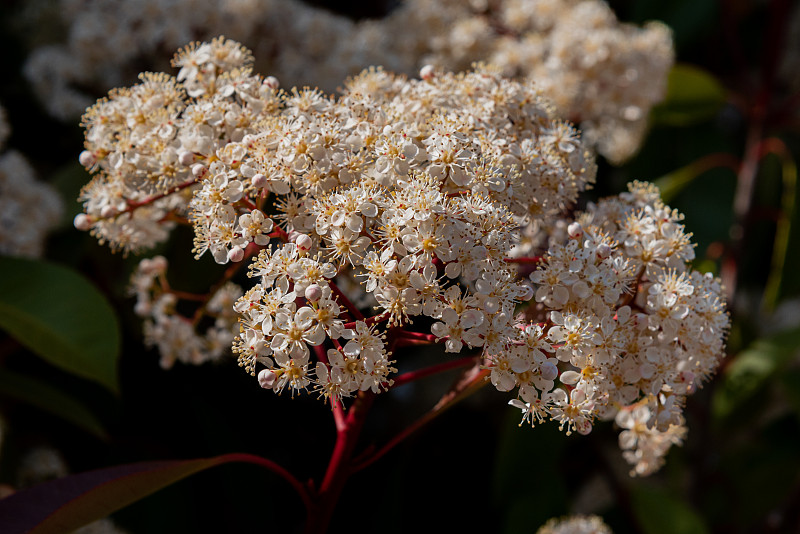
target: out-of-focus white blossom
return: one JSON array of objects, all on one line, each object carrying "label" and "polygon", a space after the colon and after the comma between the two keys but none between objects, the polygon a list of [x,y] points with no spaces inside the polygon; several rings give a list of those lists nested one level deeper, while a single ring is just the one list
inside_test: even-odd
[{"label": "out-of-focus white blossom", "polygon": [[[68,43],[44,46],[33,51],[25,67],[26,75],[52,114],[65,119],[77,116],[91,102],[82,88],[95,86],[101,91],[130,80],[144,57],[157,65],[171,51],[194,38],[207,39],[222,33],[254,48],[257,57],[270,59],[259,65],[289,86],[313,85],[334,92],[345,78],[371,65],[383,65],[387,70],[430,79],[439,70],[463,71],[479,60],[496,65],[504,75],[530,80],[558,106],[561,115],[581,124],[585,140],[614,163],[628,158],[641,144],[650,108],[664,96],[667,74],[674,60],[670,30],[662,24],[649,23],[642,27],[621,23],[602,0],[502,0],[490,2],[465,2],[457,0],[405,0],[384,18],[357,21],[293,0],[254,0],[211,3],[194,0],[62,0],[61,12],[68,27]],[[188,96],[197,97],[196,77],[204,75],[211,45],[205,43],[183,58],[177,79],[185,82]],[[234,63],[243,59],[234,55],[226,60]]]},{"label": "out-of-focus white blossom", "polygon": [[551,519],[537,531],[537,534],[612,534],[611,530],[603,521],[599,516],[589,515],[591,516],[576,515]]},{"label": "out-of-focus white blossom", "polygon": [[[46,235],[58,224],[63,212],[63,203],[55,190],[46,183],[38,181],[34,170],[22,154],[13,149],[0,153],[0,254],[29,257],[39,257],[43,255]],[[4,149],[4,144],[10,132],[5,110],[0,106],[0,150]]]}]

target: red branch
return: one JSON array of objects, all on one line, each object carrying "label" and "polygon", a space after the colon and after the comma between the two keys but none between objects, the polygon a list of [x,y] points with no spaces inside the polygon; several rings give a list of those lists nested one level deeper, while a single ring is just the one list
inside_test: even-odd
[{"label": "red branch", "polygon": [[369,326],[369,325],[378,323],[388,321],[391,316],[388,312],[383,312],[383,313],[360,320],[349,322],[344,324],[344,328],[349,329],[355,328],[358,322],[362,322]]},{"label": "red branch", "polygon": [[232,453],[217,457],[224,462],[239,462],[255,464],[265,468],[276,474],[288,482],[298,493],[309,514],[313,506],[310,496],[305,486],[298,481],[294,476],[285,469],[273,461],[255,455],[243,453]]},{"label": "red branch", "polygon": [[366,318],[349,299],[344,293],[333,281],[329,281],[329,285],[332,291],[336,296],[337,300],[339,300],[342,305],[344,305],[356,320],[363,320]]},{"label": "red branch", "polygon": [[141,201],[128,201],[126,209],[107,217],[101,217],[96,220],[98,220],[116,217],[122,214],[132,212],[140,207],[148,205],[154,202],[179,191],[196,184],[202,179],[195,177],[178,185],[163,193],[158,194]]},{"label": "red branch", "polygon": [[397,376],[392,385],[393,389],[414,381],[443,372],[475,364],[476,360],[476,356],[471,356],[449,361],[421,369],[407,372]]}]

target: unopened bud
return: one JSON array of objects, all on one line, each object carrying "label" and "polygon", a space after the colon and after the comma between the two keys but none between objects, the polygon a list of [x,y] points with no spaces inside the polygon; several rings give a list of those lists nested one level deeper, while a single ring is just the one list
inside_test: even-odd
[{"label": "unopened bud", "polygon": [[304,294],[306,298],[309,302],[315,302],[319,301],[322,296],[323,291],[321,287],[317,284],[310,284],[305,290]]},{"label": "unopened bud", "polygon": [[251,182],[253,186],[258,189],[266,188],[268,181],[265,175],[259,173],[252,177]]},{"label": "unopened bud", "polygon": [[228,253],[228,259],[233,262],[241,262],[244,257],[244,250],[238,246],[234,246]]},{"label": "unopened bud", "polygon": [[428,81],[434,78],[435,74],[435,68],[433,65],[427,64],[420,69],[420,78],[424,80]]},{"label": "unopened bud", "polygon": [[263,80],[263,84],[275,90],[277,90],[280,86],[279,80],[276,77],[272,76],[268,76]]},{"label": "unopened bud", "polygon": [[179,154],[178,158],[181,165],[188,166],[195,162],[195,154],[189,151],[184,151]]},{"label": "unopened bud", "polygon": [[611,247],[607,244],[604,243],[599,245],[596,250],[597,257],[601,259],[604,259],[609,257],[611,253]]},{"label": "unopened bud", "polygon": [[258,381],[261,387],[265,389],[271,389],[275,382],[277,377],[276,373],[268,369],[265,369],[258,373]]},{"label": "unopened bud", "polygon": [[89,168],[96,164],[96,158],[94,154],[89,151],[85,150],[80,153],[79,157],[79,161],[82,166]]},{"label": "unopened bud", "polygon": [[199,163],[195,165],[194,165],[191,170],[193,175],[198,178],[199,178],[205,175],[208,171],[208,170],[205,165]]},{"label": "unopened bud", "polygon": [[307,235],[301,233],[296,237],[295,242],[299,250],[303,251],[307,251],[311,249],[313,242],[311,238]]},{"label": "unopened bud", "polygon": [[575,239],[579,238],[583,234],[583,230],[579,222],[572,222],[568,227],[568,234],[570,238]]},{"label": "unopened bud", "polygon": [[75,228],[81,231],[87,231],[91,228],[92,224],[92,220],[86,213],[81,213],[76,215],[73,221]]}]

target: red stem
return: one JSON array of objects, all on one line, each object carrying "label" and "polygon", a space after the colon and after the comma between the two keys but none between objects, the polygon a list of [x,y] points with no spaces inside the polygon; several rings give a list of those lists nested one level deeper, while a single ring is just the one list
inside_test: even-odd
[{"label": "red stem", "polygon": [[[457,402],[458,399],[443,402],[447,395],[436,407],[417,420],[411,425],[398,434],[376,452],[368,455],[364,460],[363,456],[358,459],[352,471],[358,471],[367,467],[379,459],[408,437],[441,414],[453,402]],[[477,384],[483,382],[489,371],[484,369],[475,376],[469,380],[469,384]]]},{"label": "red stem", "polygon": [[148,205],[160,199],[175,193],[181,190],[196,184],[202,179],[200,178],[193,178],[178,185],[163,193],[158,194],[141,201],[128,201],[128,206],[126,209],[114,214],[109,217],[99,217],[98,220],[117,217],[122,214],[131,212],[143,206]]},{"label": "red stem", "polygon": [[427,342],[432,343],[436,343],[439,338],[432,334],[401,330],[396,334],[399,339],[418,340]]},{"label": "red stem", "polygon": [[340,302],[352,315],[356,320],[364,320],[365,317],[333,281],[329,281],[329,285],[332,291]]},{"label": "red stem", "polygon": [[418,370],[407,372],[397,376],[394,380],[392,388],[396,388],[405,384],[436,374],[461,367],[474,365],[476,360],[476,356],[471,356],[445,362]]},{"label": "red stem", "polygon": [[374,394],[370,392],[359,392],[355,402],[349,411],[343,428],[337,431],[337,440],[324,478],[319,490],[314,507],[309,515],[309,521],[306,527],[306,534],[320,534],[327,531],[334,510],[347,479],[353,471],[352,460],[353,453],[365,419],[374,398]]},{"label": "red stem", "polygon": [[355,328],[358,322],[362,322],[369,326],[369,325],[389,320],[391,315],[387,312],[383,312],[383,313],[361,320],[349,322],[344,324],[343,328],[350,329]]},{"label": "red stem", "polygon": [[288,482],[295,490],[299,495],[305,507],[309,513],[313,506],[311,498],[304,485],[297,480],[294,476],[285,469],[273,461],[255,455],[244,453],[232,453],[221,456],[217,458],[221,463],[232,462],[239,462],[255,464],[265,468],[276,474]]}]

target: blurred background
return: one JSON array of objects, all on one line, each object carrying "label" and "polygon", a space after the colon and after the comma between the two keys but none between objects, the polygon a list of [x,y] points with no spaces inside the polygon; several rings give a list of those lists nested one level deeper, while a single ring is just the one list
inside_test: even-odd
[{"label": "blurred background", "polygon": [[[600,155],[597,184],[584,201],[623,191],[630,180],[655,181],[666,203],[682,212],[697,245],[695,268],[723,277],[733,322],[727,354],[716,377],[688,400],[686,444],[672,449],[661,472],[644,478],[631,478],[619,451],[612,423],[596,425],[590,436],[563,436],[555,424],[518,428],[518,412],[508,407],[506,396],[487,387],[438,418],[348,483],[330,530],[404,532],[408,529],[532,533],[549,518],[571,513],[598,513],[615,533],[693,533],[800,532],[800,268],[796,162],[800,152],[800,6],[787,0],[620,0],[608,2],[619,21],[637,24],[659,20],[673,31],[676,59],[664,101],[651,112],[641,149],[625,161],[612,164]],[[89,176],[77,160],[84,143],[77,110],[106,94],[114,85],[132,85],[141,70],[171,71],[172,39],[207,37],[204,27],[166,23],[192,10],[191,2],[172,2],[167,10],[150,13],[178,35],[141,26],[125,27],[133,11],[146,9],[152,2],[26,1],[0,3],[0,101],[11,129],[2,151],[19,154],[26,162],[0,167],[0,203],[15,195],[13,182],[24,178],[48,184],[54,193],[38,191],[43,231],[41,250],[24,250],[1,244],[0,281],[0,482],[3,494],[49,478],[135,461],[207,457],[232,452],[248,452],[276,460],[303,481],[323,475],[335,437],[331,414],[314,398],[291,399],[268,394],[230,359],[218,364],[160,369],[157,351],[145,347],[126,284],[139,258],[117,255],[71,225],[81,208],[76,198]],[[195,475],[115,514],[105,532],[301,532],[304,508],[295,494],[275,475],[248,465],[227,465]],[[380,398],[368,419],[362,446],[383,443],[432,407],[457,376],[451,373],[408,385]],[[191,229],[181,228],[155,252],[169,257],[174,284],[188,291],[206,289],[222,271],[208,256],[197,262],[191,258]],[[71,21],[101,5],[108,25],[91,31],[128,37],[93,53],[100,68],[89,76],[63,46],[72,40]],[[402,2],[317,1],[291,6],[301,14],[313,8],[338,19],[346,41],[349,25],[383,19],[402,8]],[[288,43],[263,38],[264,30],[219,17],[211,35],[223,33],[255,51],[257,72],[271,74],[270,63]],[[27,231],[34,210],[0,206],[4,240]],[[436,352],[403,355],[400,371],[438,361]],[[88,344],[54,355],[49,339],[74,339],[73,333]],[[44,47],[56,47],[47,69],[30,61]],[[290,82],[316,84],[313,73],[287,73]],[[90,372],[79,365],[84,357],[92,360]],[[31,312],[22,320],[15,305]]]}]

